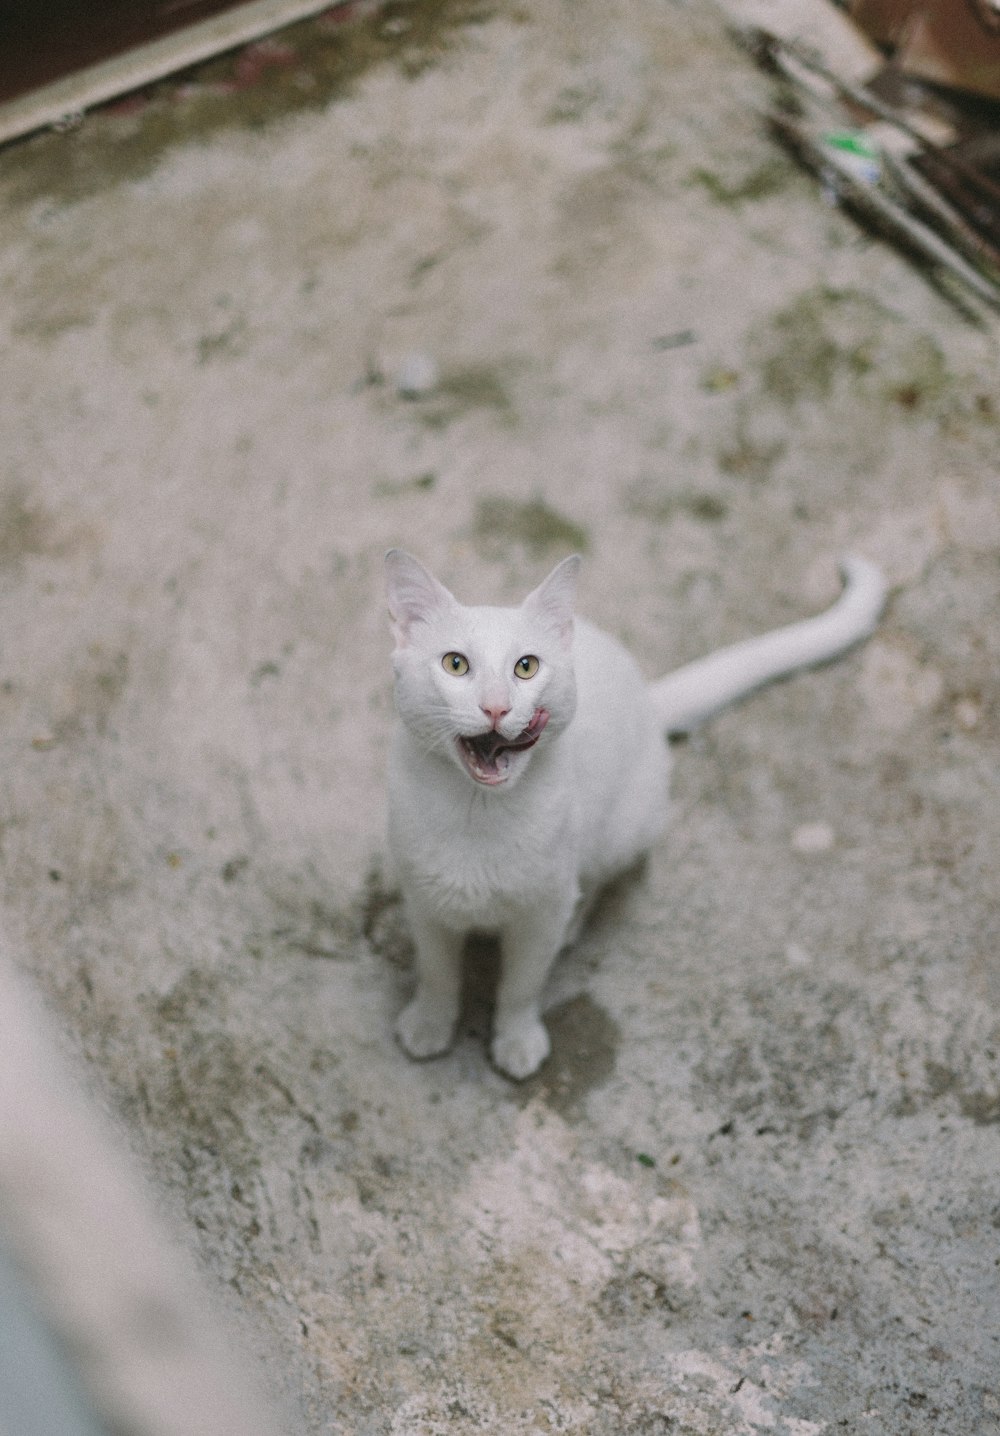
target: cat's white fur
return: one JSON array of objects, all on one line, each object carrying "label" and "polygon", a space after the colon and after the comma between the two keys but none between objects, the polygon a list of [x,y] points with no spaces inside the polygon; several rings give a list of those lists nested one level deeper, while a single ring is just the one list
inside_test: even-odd
[{"label": "cat's white fur", "polygon": [[821,615],[722,650],[650,685],[620,643],[573,614],[579,556],[566,559],[516,608],[464,607],[412,556],[394,549],[386,557],[388,599],[395,637],[394,669],[398,713],[389,772],[389,849],[416,947],[417,989],[398,1021],[397,1035],[409,1055],[423,1059],[443,1053],[452,1043],[459,1012],[461,960],[465,936],[474,929],[498,934],[503,952],[491,1050],[494,1064],[513,1078],[529,1077],[547,1057],[551,1045],[539,1011],[543,987],[554,957],[574,935],[589,902],[603,884],[625,871],[658,839],[667,818],[669,734],[686,731],[713,712],[775,677],[832,658],[872,632],[884,603],[885,587],[878,569],[858,557],[844,560],[845,589],[837,602]]}]

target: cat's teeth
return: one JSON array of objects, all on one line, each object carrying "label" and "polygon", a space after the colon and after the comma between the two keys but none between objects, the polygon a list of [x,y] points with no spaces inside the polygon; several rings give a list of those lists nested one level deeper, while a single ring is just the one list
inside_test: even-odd
[{"label": "cat's teeth", "polygon": [[509,750],[500,740],[489,744],[488,750],[484,750],[483,739],[488,738],[499,740],[500,735],[492,734],[475,739],[463,738],[458,739],[459,751],[466,769],[475,780],[489,786],[495,786],[506,780],[509,767]]}]

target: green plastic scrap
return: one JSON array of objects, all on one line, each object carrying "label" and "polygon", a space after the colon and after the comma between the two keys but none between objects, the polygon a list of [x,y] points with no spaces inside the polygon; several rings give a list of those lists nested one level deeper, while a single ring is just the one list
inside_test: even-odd
[{"label": "green plastic scrap", "polygon": [[845,130],[826,131],[821,138],[822,147],[837,153],[841,167],[852,173],[855,177],[868,183],[878,183],[881,174],[880,151],[864,130]]},{"label": "green plastic scrap", "polygon": [[856,156],[874,160],[879,158],[879,151],[865,132],[860,130],[838,130],[826,132],[823,136],[823,143],[831,147]]}]

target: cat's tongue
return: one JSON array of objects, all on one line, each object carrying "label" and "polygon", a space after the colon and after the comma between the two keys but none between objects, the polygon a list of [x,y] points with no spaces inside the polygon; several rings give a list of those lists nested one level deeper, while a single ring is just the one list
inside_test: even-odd
[{"label": "cat's tongue", "polygon": [[514,738],[508,739],[495,730],[482,735],[458,738],[458,746],[466,767],[472,777],[482,784],[493,786],[505,781],[509,765],[507,754],[513,751],[524,751],[536,743],[548,721],[549,715],[545,709],[538,709],[525,729]]}]

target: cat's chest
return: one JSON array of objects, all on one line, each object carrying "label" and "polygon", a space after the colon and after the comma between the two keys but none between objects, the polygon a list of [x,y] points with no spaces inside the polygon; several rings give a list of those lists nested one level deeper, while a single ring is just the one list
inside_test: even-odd
[{"label": "cat's chest", "polygon": [[394,785],[390,795],[390,842],[398,875],[407,889],[445,922],[462,927],[499,927],[515,906],[536,902],[554,889],[575,886],[577,861],[574,815],[564,803],[553,802],[524,784],[506,798],[470,791],[467,781],[422,784],[411,776]]}]

